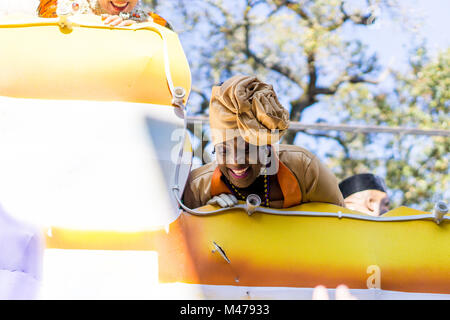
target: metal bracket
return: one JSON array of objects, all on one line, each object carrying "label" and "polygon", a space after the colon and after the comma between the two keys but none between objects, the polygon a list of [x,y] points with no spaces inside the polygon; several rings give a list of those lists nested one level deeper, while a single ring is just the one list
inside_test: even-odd
[{"label": "metal bracket", "polygon": [[246,210],[248,215],[251,216],[261,204],[261,199],[258,195],[254,194],[251,194],[247,197],[246,202]]},{"label": "metal bracket", "polygon": [[186,92],[184,88],[180,87],[175,87],[177,88],[174,88],[172,104],[175,106],[180,107],[182,110],[185,107],[183,101],[186,95]]},{"label": "metal bracket", "polygon": [[438,201],[435,205],[433,213],[433,217],[435,222],[439,225],[442,221],[444,218],[444,217],[448,212],[448,205],[443,201]]}]

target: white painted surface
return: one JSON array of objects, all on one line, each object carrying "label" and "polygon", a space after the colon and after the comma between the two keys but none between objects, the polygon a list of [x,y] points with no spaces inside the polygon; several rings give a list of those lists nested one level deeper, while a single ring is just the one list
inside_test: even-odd
[{"label": "white painted surface", "polygon": [[43,285],[39,299],[144,299],[150,297],[157,297],[154,287],[158,284],[158,257],[156,252],[142,251],[102,251],[46,249],[44,261]]},{"label": "white painted surface", "polygon": [[161,300],[170,299],[203,299],[202,287],[182,284],[159,284],[158,277],[158,252],[146,251],[114,251],[92,250],[72,250],[46,249],[44,260],[43,284],[38,299],[153,299]]},{"label": "white painted surface", "polygon": [[[90,229],[136,231],[165,225],[176,219],[178,212],[169,192],[175,165],[172,155],[181,145],[180,137],[173,133],[183,128],[183,120],[175,116],[173,107],[120,102],[60,101],[21,99],[0,97],[0,202],[11,215],[40,226],[56,226],[80,229]],[[189,166],[185,165],[183,175],[187,178]]]},{"label": "white painted surface", "polygon": [[0,0],[0,15],[24,14],[31,15],[36,15],[36,11],[39,4],[39,0]]}]

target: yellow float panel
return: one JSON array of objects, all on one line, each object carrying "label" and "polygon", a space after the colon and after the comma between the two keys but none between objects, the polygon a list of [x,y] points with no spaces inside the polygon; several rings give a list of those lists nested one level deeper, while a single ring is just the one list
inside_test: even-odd
[{"label": "yellow float panel", "polygon": [[[320,284],[331,288],[343,283],[354,289],[365,289],[376,286],[385,290],[428,293],[450,293],[450,224],[447,220],[438,225],[430,220],[385,222],[356,220],[347,218],[325,217],[289,216],[255,213],[249,217],[243,210],[232,210],[226,213],[208,216],[193,216],[184,212],[169,227],[168,234],[164,229],[134,233],[122,233],[102,231],[81,231],[52,228],[52,237],[47,239],[47,248],[98,250],[146,250],[159,252],[159,281],[165,283],[177,282],[195,284],[270,287],[288,287],[311,288]],[[332,205],[319,203],[308,203],[288,210],[300,211],[356,213],[350,210]],[[427,213],[408,208],[402,207],[387,213],[390,217],[423,214]],[[217,245],[222,250],[227,259],[219,252]],[[208,206],[204,210],[215,208]]]},{"label": "yellow float panel", "polygon": [[98,16],[78,16],[71,30],[60,28],[57,19],[35,19],[28,23],[17,23],[17,19],[10,21],[4,20],[0,21],[0,96],[40,99],[111,101],[121,101],[170,105],[172,100],[166,77],[164,55],[164,38],[167,45],[167,51],[172,79],[175,87],[183,87],[186,91],[186,102],[191,86],[191,77],[188,63],[176,33],[168,29],[153,23],[147,23],[125,28],[105,27]]}]

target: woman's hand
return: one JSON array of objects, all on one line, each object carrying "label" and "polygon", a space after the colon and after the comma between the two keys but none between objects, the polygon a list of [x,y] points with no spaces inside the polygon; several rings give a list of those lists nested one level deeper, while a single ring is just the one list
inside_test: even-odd
[{"label": "woman's hand", "polygon": [[214,205],[218,205],[223,208],[232,207],[238,203],[238,202],[237,198],[234,195],[230,194],[226,194],[224,193],[217,196],[215,196],[207,202],[207,204]]},{"label": "woman's hand", "polygon": [[129,26],[135,24],[136,22],[132,20],[123,20],[120,16],[116,15],[103,14],[101,17],[105,25],[122,27],[123,26]]}]

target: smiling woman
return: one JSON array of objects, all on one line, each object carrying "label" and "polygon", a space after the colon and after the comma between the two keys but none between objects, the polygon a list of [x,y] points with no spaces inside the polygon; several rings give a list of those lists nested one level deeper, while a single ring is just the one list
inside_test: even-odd
[{"label": "smiling woman", "polygon": [[105,24],[113,26],[125,26],[133,24],[137,22],[154,22],[170,29],[171,27],[167,21],[154,12],[146,10],[144,8],[139,0],[131,0],[127,1],[121,0],[41,0],[37,11],[39,16],[45,18],[52,18],[57,17],[57,12],[58,8],[63,8],[74,14],[91,14],[102,15]]},{"label": "smiling woman", "polygon": [[122,12],[128,12],[132,11],[135,6],[137,5],[138,1],[138,0],[125,1],[121,0],[116,0],[112,1],[108,0],[97,0],[97,2],[100,8],[101,8],[108,13],[112,15],[117,15]]},{"label": "smiling woman", "polygon": [[217,204],[223,207],[233,207],[239,200],[246,201],[250,195],[257,195],[262,201],[262,206],[274,208],[287,208],[307,202],[324,202],[343,206],[343,199],[335,176],[311,153],[301,147],[277,144],[289,127],[289,113],[280,103],[272,86],[260,81],[255,77],[238,75],[213,88],[209,111],[211,136],[216,155],[216,161],[192,171],[184,193],[184,204],[190,208],[195,208],[208,204]]}]

